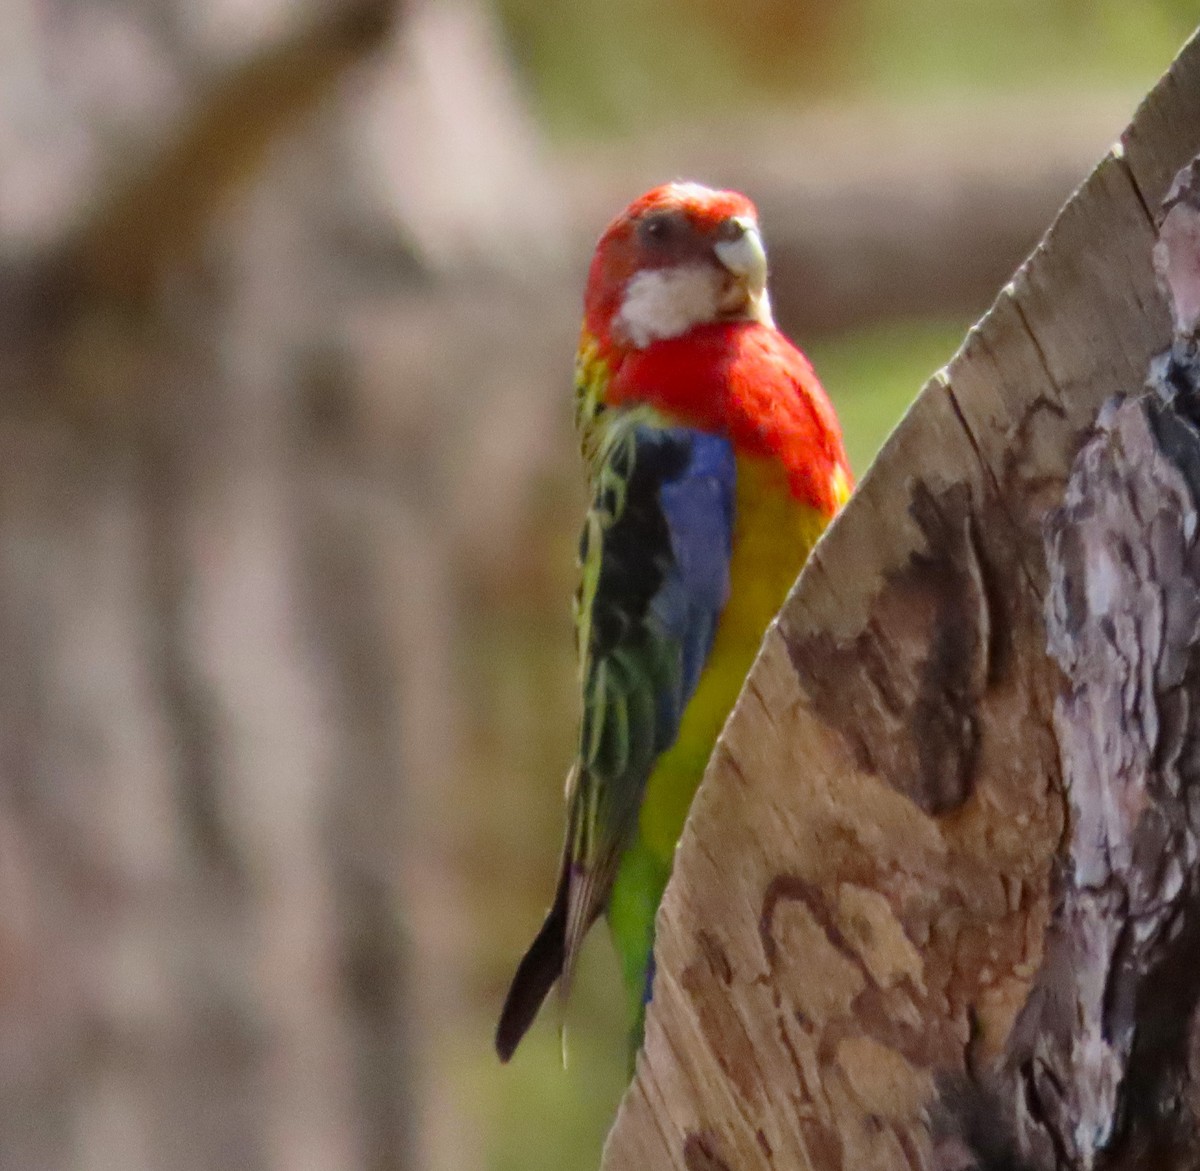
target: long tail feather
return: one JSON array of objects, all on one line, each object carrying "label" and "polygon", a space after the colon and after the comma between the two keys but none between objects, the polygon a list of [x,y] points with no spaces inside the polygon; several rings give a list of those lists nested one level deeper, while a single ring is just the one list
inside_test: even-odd
[{"label": "long tail feather", "polygon": [[562,867],[554,902],[540,930],[521,961],[508,991],[495,1034],[495,1047],[501,1062],[507,1062],[531,1025],[550,990],[561,975],[564,966],[568,895],[570,869],[568,863]]}]

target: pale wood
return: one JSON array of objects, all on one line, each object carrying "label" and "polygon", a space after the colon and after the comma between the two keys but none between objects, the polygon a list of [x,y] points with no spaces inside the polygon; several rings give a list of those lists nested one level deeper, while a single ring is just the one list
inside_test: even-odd
[{"label": "pale wood", "polygon": [[[1170,341],[1169,317],[1152,273],[1152,215],[1174,174],[1200,147],[1200,40],[1192,40],[1032,255],[946,369],[926,387],[821,545],[770,633],[697,797],[659,919],[658,973],[639,1067],[605,1149],[606,1171],[953,1167],[1005,1165],[1008,1123],[1045,1134],[1046,1093],[1026,1030],[1055,991],[1040,979],[1057,893],[1055,865],[1069,820],[1053,712],[1064,679],[1048,654],[1043,605],[1050,586],[1042,524],[1061,501],[1073,458],[1108,397],[1140,388],[1150,358]],[[990,1109],[990,1092],[1004,1097],[1013,1060],[1025,1060],[1037,1119]],[[1062,1158],[1085,1167],[1103,1139],[1093,1134]]]}]

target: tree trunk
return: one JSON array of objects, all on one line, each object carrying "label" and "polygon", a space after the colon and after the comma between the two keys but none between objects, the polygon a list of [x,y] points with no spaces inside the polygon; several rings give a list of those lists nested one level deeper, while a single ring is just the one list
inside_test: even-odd
[{"label": "tree trunk", "polygon": [[[1171,318],[1152,266],[1156,212],[1174,174],[1200,149],[1200,40],[1194,38],[947,368],[927,386],[814,556],[768,637],[694,805],[659,921],[657,977],[639,1066],[605,1150],[606,1171],[672,1167],[694,1171],[769,1169],[1200,1167],[1200,859],[1197,635],[1200,631],[1200,437],[1187,288],[1172,282],[1179,333],[1172,356],[1150,363],[1171,341]],[[1164,276],[1200,270],[1200,212],[1173,235],[1175,270],[1160,248]]]},{"label": "tree trunk", "polygon": [[400,526],[373,501],[358,446],[339,443],[341,382],[298,397],[292,382],[305,365],[280,351],[280,302],[261,286],[272,270],[256,267],[287,209],[251,205],[249,230],[223,258],[210,228],[286,131],[315,111],[351,66],[386,38],[391,4],[371,0],[323,7],[216,78],[141,163],[80,217],[78,228],[5,272],[6,335],[0,372],[0,849],[0,1166],[27,1169],[393,1169],[412,1166],[418,1153],[408,955],[397,886],[401,822],[394,639],[382,602],[399,591],[419,607],[419,590],[381,560]]}]

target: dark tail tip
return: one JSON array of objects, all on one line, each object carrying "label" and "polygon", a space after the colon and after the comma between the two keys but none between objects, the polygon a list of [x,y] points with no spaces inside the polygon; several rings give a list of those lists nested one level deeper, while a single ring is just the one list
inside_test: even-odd
[{"label": "dark tail tip", "polygon": [[507,1062],[531,1025],[550,990],[562,972],[565,955],[566,900],[560,883],[560,893],[539,932],[520,963],[508,992],[496,1030],[495,1047],[501,1062]]}]

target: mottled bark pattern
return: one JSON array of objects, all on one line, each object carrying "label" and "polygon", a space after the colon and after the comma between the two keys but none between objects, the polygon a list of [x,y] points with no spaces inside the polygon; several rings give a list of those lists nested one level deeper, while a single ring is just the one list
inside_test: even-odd
[{"label": "mottled bark pattern", "polygon": [[966,486],[957,484],[938,499],[921,483],[914,485],[911,516],[924,537],[927,549],[913,554],[904,568],[889,574],[889,588],[882,592],[863,633],[846,644],[824,635],[787,642],[793,665],[816,711],[846,738],[861,769],[886,778],[928,813],[943,813],[960,806],[969,794],[979,750],[979,732],[976,710],[990,678],[993,633],[991,609]]}]

